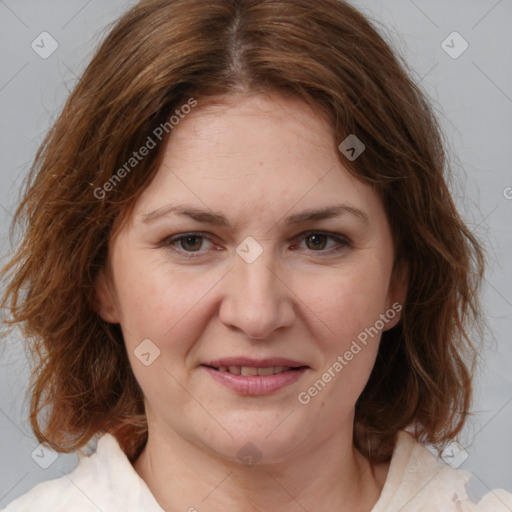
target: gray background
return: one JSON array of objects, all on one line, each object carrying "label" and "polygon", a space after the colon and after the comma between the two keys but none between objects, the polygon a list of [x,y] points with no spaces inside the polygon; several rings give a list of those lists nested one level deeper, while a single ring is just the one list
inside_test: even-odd
[{"label": "gray background", "polygon": [[[479,373],[474,415],[461,441],[469,456],[459,468],[472,471],[481,489],[500,487],[512,491],[512,385],[510,332],[512,327],[512,271],[509,264],[512,254],[512,172],[512,65],[512,0],[431,0],[355,0],[355,5],[388,27],[388,35],[406,58],[414,75],[434,103],[453,153],[454,194],[459,207],[472,229],[484,242],[488,251],[489,267],[484,289],[484,301],[490,328],[487,334],[489,349],[483,356],[484,363]],[[68,94],[110,23],[134,2],[123,0],[0,0],[1,65],[0,70],[0,156],[2,163],[0,175],[0,248],[3,256],[9,252],[7,229],[18,198],[19,188],[45,132],[58,114]],[[1,356],[0,379],[0,508],[41,481],[58,477],[76,464],[75,455],[62,455],[46,470],[36,463],[50,463],[52,454],[39,451],[27,421],[27,404],[25,398],[28,370],[19,339],[13,336]],[[440,43],[455,30],[469,43],[469,48],[455,60],[446,53]],[[30,45],[45,30],[58,42],[58,49],[49,57],[43,60]],[[460,41],[447,39],[454,51],[461,49]]]}]

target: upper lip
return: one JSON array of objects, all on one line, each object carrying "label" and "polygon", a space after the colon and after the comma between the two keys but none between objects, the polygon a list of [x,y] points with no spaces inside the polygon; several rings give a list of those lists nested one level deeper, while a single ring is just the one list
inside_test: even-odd
[{"label": "upper lip", "polygon": [[309,366],[299,361],[286,358],[276,357],[259,359],[255,359],[248,357],[229,357],[205,362],[202,365],[218,368],[222,366],[229,366],[252,367],[260,368],[277,367],[289,367],[296,368]]}]

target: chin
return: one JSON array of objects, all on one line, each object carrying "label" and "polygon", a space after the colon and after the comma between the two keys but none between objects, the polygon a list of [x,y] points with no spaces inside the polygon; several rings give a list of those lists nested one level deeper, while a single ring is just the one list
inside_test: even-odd
[{"label": "chin", "polygon": [[[203,441],[209,449],[228,461],[245,465],[260,464],[270,464],[284,461],[296,453],[298,440],[297,431],[289,425],[285,425],[286,421],[282,418],[277,422],[266,421],[260,417],[262,412],[258,412],[258,421],[251,414],[249,418],[240,418],[235,423],[223,422],[223,426],[231,435],[226,434],[216,438]],[[304,432],[304,428],[297,430]]]}]

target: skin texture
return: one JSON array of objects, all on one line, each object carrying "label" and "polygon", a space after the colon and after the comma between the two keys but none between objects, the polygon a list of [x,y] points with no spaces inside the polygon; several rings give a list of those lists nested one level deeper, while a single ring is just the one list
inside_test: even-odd
[{"label": "skin texture", "polygon": [[[405,295],[404,276],[392,273],[394,257],[392,234],[378,194],[344,170],[336,154],[331,131],[326,121],[304,102],[274,94],[230,97],[218,105],[200,104],[173,129],[159,172],[140,198],[131,217],[111,241],[109,251],[112,281],[101,271],[97,284],[100,315],[107,321],[121,325],[131,364],[145,397],[149,432],[148,443],[134,466],[165,510],[288,510],[335,510],[370,511],[380,494],[389,467],[385,464],[374,467],[354,448],[352,440],[355,404],[369,377],[376,357],[380,335],[376,336],[305,406],[297,400],[350,347],[353,340]],[[245,396],[223,386],[212,378],[200,363],[228,356],[287,357],[310,366],[297,382],[265,396]],[[143,216],[173,202],[224,214],[233,227],[214,226],[174,214],[143,222]],[[364,211],[366,223],[349,211],[340,217],[286,226],[284,218],[311,208],[342,204]],[[151,365],[145,367],[133,353],[143,339],[151,339],[161,352]],[[235,250],[250,235],[264,251],[249,264]],[[262,455],[257,465],[245,466],[236,453],[250,441]],[[334,239],[305,236],[308,231],[325,231],[346,237],[350,243],[339,245]],[[161,243],[173,236],[193,232],[209,237],[165,245]],[[390,329],[400,319],[398,314],[383,328]]]}]

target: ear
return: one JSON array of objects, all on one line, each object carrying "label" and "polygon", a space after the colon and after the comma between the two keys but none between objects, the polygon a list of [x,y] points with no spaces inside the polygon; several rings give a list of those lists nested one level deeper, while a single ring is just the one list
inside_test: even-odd
[{"label": "ear", "polygon": [[390,319],[386,326],[385,330],[389,330],[398,324],[401,318],[401,312],[405,306],[408,289],[409,267],[406,261],[402,260],[396,262],[391,277],[388,292],[388,298],[387,303],[388,311],[393,312],[393,316],[391,319],[391,314],[389,315]]},{"label": "ear", "polygon": [[95,307],[96,311],[101,318],[107,322],[117,324],[115,323],[120,323],[119,317],[119,313],[110,281],[104,268],[102,268],[98,273],[95,283],[96,302]]}]

